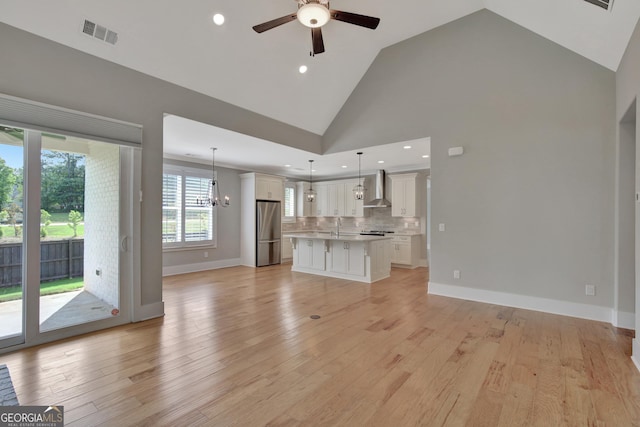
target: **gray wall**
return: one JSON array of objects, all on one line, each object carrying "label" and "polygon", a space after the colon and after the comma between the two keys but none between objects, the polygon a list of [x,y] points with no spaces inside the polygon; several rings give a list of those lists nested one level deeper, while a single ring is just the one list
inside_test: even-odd
[{"label": "gray wall", "polygon": [[[142,182],[144,201],[142,205],[141,300],[143,305],[156,303],[162,300],[161,269],[158,262],[162,256],[161,233],[161,211],[163,114],[168,113],[314,152],[321,150],[321,137],[234,106],[92,56],[0,23],[0,57],[4,58],[0,78],[0,92],[45,103],[144,125],[142,164]],[[242,90],[241,81],[237,90]]]},{"label": "gray wall", "polygon": [[[615,119],[615,73],[490,12],[484,10],[382,50],[323,138],[324,149],[328,152],[430,136],[432,145],[431,172],[432,181],[431,282],[613,307],[613,258]],[[466,151],[462,157],[448,158],[447,148],[462,145]],[[585,297],[585,283],[597,285],[597,296]],[[452,270],[461,269],[463,278],[453,281]],[[446,223],[446,232],[437,232],[438,223]]]},{"label": "gray wall", "polygon": [[[163,252],[162,267],[169,267],[240,258],[240,203],[241,199],[240,190],[240,174],[244,172],[220,167],[216,168],[221,194],[228,194],[232,200],[229,208],[216,208],[217,214],[217,248],[200,248],[189,250],[169,250]],[[169,164],[201,169],[209,172],[212,167],[201,164],[168,159],[164,161]],[[203,257],[206,250],[208,257]]]},{"label": "gray wall", "polygon": [[[633,227],[628,216],[631,205],[625,202],[623,195],[631,189],[627,188],[630,179],[635,175],[635,192],[639,189],[640,173],[638,173],[640,163],[638,146],[640,134],[638,127],[640,120],[640,110],[637,106],[637,99],[640,93],[640,23],[636,27],[616,75],[616,123],[627,121],[635,122],[635,133],[628,123],[623,123],[620,127],[618,133],[618,168],[616,172],[619,180],[617,205],[618,217],[620,221],[617,239],[618,247],[617,260],[620,295],[620,304],[628,311],[629,301],[635,299],[635,313],[640,312],[640,290],[638,286],[640,274],[637,261],[640,243],[640,227]],[[629,234],[635,234],[635,256],[633,261],[626,257],[623,250],[629,250],[631,243],[628,239]],[[635,271],[635,288],[629,285],[629,277],[633,266]],[[630,108],[635,103],[635,118],[626,116]],[[640,316],[636,315],[635,320],[636,331],[640,331]],[[634,347],[634,357],[638,357],[639,348],[636,339]],[[635,151],[635,162],[624,158]],[[636,211],[636,225],[638,220]],[[636,141],[632,141],[634,135]],[[634,203],[637,211],[637,204]],[[635,265],[631,266],[632,261]]]}]

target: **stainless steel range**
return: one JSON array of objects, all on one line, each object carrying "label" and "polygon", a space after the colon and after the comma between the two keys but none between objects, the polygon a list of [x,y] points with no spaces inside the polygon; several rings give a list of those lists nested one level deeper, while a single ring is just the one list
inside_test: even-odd
[{"label": "stainless steel range", "polygon": [[384,236],[388,234],[393,234],[394,232],[395,231],[377,230],[372,230],[368,231],[364,231],[360,232],[360,235],[365,235],[380,236]]}]

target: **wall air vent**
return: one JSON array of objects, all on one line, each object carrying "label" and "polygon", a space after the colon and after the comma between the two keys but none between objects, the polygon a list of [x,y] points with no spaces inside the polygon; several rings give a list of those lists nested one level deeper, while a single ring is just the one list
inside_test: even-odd
[{"label": "wall air vent", "polygon": [[118,34],[114,31],[93,22],[85,19],[83,24],[82,31],[84,34],[88,35],[97,39],[108,43],[112,45],[116,44],[118,40]]},{"label": "wall air vent", "polygon": [[613,0],[584,0],[587,2],[598,6],[601,7],[606,10],[610,10],[612,6],[613,2]]}]

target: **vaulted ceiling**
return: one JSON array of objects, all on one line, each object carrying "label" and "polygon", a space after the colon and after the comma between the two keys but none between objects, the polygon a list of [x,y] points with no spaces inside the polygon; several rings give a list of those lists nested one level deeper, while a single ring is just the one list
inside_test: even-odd
[{"label": "vaulted ceiling", "polygon": [[[309,54],[311,42],[309,29],[294,21],[261,34],[254,33],[251,26],[297,11],[295,0],[265,0],[248,2],[235,0],[192,0],[185,2],[163,0],[109,1],[83,0],[0,0],[1,21],[68,46],[318,134],[323,134],[381,49],[479,10],[486,8],[611,70],[617,69],[632,32],[640,16],[640,2],[636,0],[616,0],[610,12],[581,0],[406,0],[399,2],[376,0],[334,0],[330,8],[380,17],[382,22],[375,31],[331,20],[323,29],[326,52],[311,58]],[[81,33],[82,25],[86,18],[118,33],[118,42],[113,46]],[[221,26],[214,25],[211,18],[216,13],[225,14],[226,22]],[[298,72],[299,65],[308,65],[305,75]]]}]

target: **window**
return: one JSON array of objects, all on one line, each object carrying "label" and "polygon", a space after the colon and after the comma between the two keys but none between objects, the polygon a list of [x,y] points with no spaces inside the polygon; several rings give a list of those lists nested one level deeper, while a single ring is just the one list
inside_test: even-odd
[{"label": "window", "polygon": [[284,194],[284,221],[295,221],[296,216],[295,207],[295,183],[285,183]]},{"label": "window", "polygon": [[165,167],[163,178],[163,200],[162,239],[164,247],[181,247],[201,245],[216,245],[215,220],[215,208],[198,205],[197,199],[207,196],[210,184],[210,178],[203,176],[207,173],[203,171]]}]

